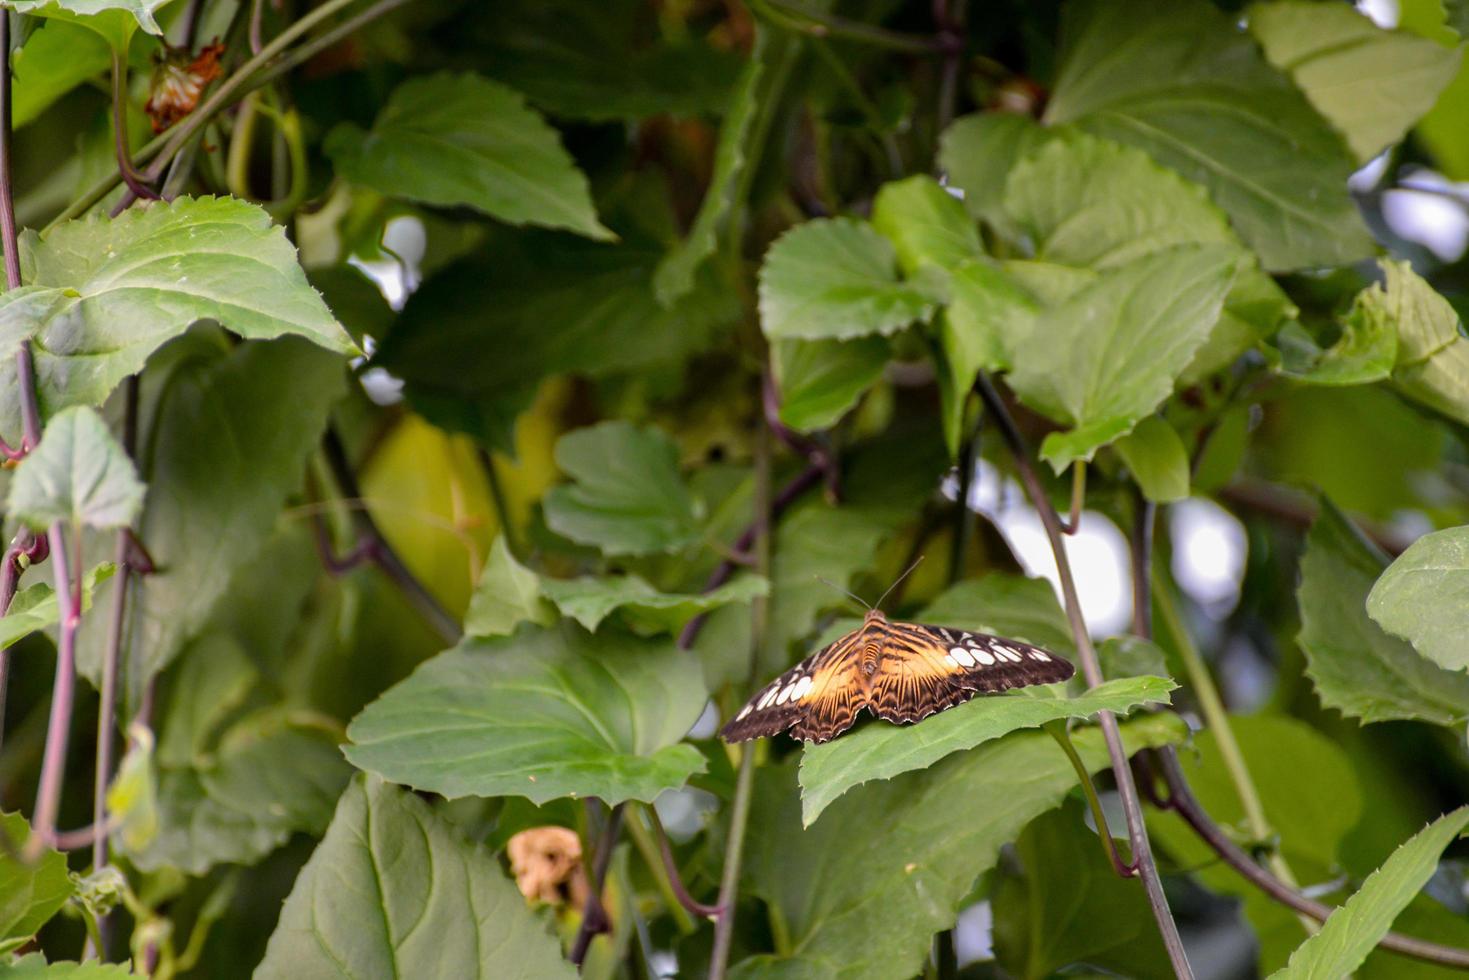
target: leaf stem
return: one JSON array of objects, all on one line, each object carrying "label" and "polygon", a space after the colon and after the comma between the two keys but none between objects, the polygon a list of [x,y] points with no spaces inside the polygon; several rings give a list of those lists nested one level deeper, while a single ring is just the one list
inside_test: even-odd
[{"label": "leaf stem", "polygon": [[[1157,751],[1170,796],[1165,805],[1179,814],[1198,836],[1241,876],[1275,900],[1318,921],[1323,921],[1334,911],[1333,907],[1306,897],[1282,882],[1256,862],[1210,819],[1191,792],[1173,747],[1165,746]],[[1462,969],[1469,969],[1469,950],[1443,945],[1389,931],[1377,944],[1382,948],[1421,960]]]},{"label": "leaf stem", "polygon": [[[680,933],[686,936],[694,933],[698,927],[690,910],[679,893],[682,888],[682,883],[677,874],[677,868],[663,855],[649,823],[645,823],[642,814],[652,810],[651,805],[634,809],[625,820],[625,828],[638,851],[663,900],[664,904]],[[679,880],[679,886],[674,885],[674,880]]]},{"label": "leaf stem", "polygon": [[33,833],[27,842],[24,857],[29,863],[37,860],[55,832],[71,722],[75,681],[75,639],[80,620],[80,609],[69,572],[69,560],[63,526],[57,522],[47,532],[53,568],[54,585],[60,611],[58,651],[49,721],[33,820]]},{"label": "leaf stem", "polygon": [[525,555],[518,542],[517,533],[509,511],[508,501],[499,472],[498,466],[491,452],[481,447],[477,452],[490,492],[492,503],[510,554],[519,561],[525,561]]},{"label": "leaf stem", "polygon": [[[1055,560],[1068,619],[1088,686],[1093,688],[1102,682],[1100,667],[1081,609],[1061,530],[1060,518],[1047,496],[1032,463],[1027,448],[1005,404],[984,372],[979,372],[976,387],[1009,448],[1025,488],[1043,524]],[[1193,973],[1165,895],[1152,851],[1126,752],[1114,713],[1100,710],[1098,718],[1108,749],[1114,777],[1127,821],[1133,856],[1173,969],[1180,980],[1192,980]]]},{"label": "leaf stem", "polygon": [[1074,536],[1079,530],[1081,516],[1085,501],[1087,465],[1084,460],[1077,460],[1072,467],[1073,474],[1072,489],[1068,518],[1060,523],[1061,533],[1068,536]]},{"label": "leaf stem", "polygon": [[[583,964],[593,938],[607,930],[609,925],[602,899],[602,895],[612,855],[622,825],[625,804],[618,804],[612,808],[600,835],[594,857],[589,892],[581,923],[568,958],[580,969]],[[588,801],[589,811],[595,804]]]},{"label": "leaf stem", "polygon": [[751,8],[764,19],[786,29],[820,38],[832,38],[859,42],[909,54],[932,55],[942,52],[939,45],[927,37],[906,34],[829,14],[807,10],[781,0],[751,0]]},{"label": "leaf stem", "polygon": [[[756,749],[755,743],[743,743],[740,748],[740,759],[734,795],[731,804],[730,823],[718,896],[713,946],[708,974],[709,980],[722,980],[726,977],[733,936],[745,838],[753,789]],[[774,507],[770,494],[770,430],[763,426],[757,429],[755,447],[755,527],[757,531],[753,544],[759,573],[768,577],[771,565],[771,529]],[[768,600],[762,596],[752,601],[752,635],[746,693],[754,689],[758,682],[763,649],[767,641],[769,614]]]},{"label": "leaf stem", "polygon": [[1118,852],[1107,823],[1105,812],[1088,769],[1075,748],[1064,721],[1046,722],[1042,727],[1058,744],[1066,755],[1077,775],[1105,851],[1115,873],[1122,878],[1134,877],[1138,873],[1136,865],[1123,860]]},{"label": "leaf stem", "polygon": [[938,30],[933,43],[943,54],[940,76],[937,116],[937,128],[941,133],[952,121],[956,111],[959,73],[962,63],[964,44],[964,27],[966,0],[933,0],[934,21]]},{"label": "leaf stem", "polygon": [[134,166],[129,143],[128,125],[129,103],[127,88],[126,51],[112,50],[111,78],[114,148],[119,175],[134,196],[144,199],[158,199],[160,195],[149,186],[149,179]]}]

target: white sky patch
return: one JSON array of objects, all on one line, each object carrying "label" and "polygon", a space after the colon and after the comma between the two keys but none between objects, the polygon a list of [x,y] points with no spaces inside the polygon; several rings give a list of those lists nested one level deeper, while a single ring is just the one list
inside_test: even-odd
[{"label": "white sky patch", "polygon": [[366,260],[353,256],[347,261],[368,276],[376,283],[392,309],[401,310],[409,295],[416,290],[422,280],[421,263],[426,253],[427,241],[425,227],[419,219],[410,215],[401,215],[390,220],[384,228],[381,241],[382,249],[388,253],[381,258]]},{"label": "white sky patch", "polygon": [[1398,25],[1401,13],[1398,0],[1357,0],[1356,9],[1368,17],[1379,27],[1385,29],[1392,29]]},{"label": "white sky patch", "polygon": [[1444,194],[1399,187],[1385,192],[1382,199],[1382,217],[1395,234],[1404,239],[1425,246],[1441,261],[1452,262],[1461,257],[1469,246],[1469,185],[1454,183],[1436,172],[1419,169],[1405,179],[1404,183],[1443,190],[1461,196],[1460,201]]},{"label": "white sky patch", "polygon": [[954,941],[957,967],[963,967],[971,963],[993,959],[993,911],[989,901],[982,901],[966,908],[959,914],[954,929]]},{"label": "white sky patch", "polygon": [[1232,515],[1211,501],[1201,498],[1191,498],[1172,505],[1168,510],[1173,548],[1172,573],[1180,587],[1214,619],[1223,619],[1238,604],[1247,549],[1246,534],[1242,524]]}]

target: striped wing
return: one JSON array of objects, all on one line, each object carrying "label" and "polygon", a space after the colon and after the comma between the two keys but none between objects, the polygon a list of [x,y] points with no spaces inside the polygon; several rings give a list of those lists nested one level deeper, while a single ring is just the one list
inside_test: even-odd
[{"label": "striped wing", "polygon": [[787,729],[794,738],[824,743],[849,728],[868,699],[857,673],[860,630],[848,634],[797,664],[757,692],[719,733],[726,742],[738,742],[776,734]]},{"label": "striped wing", "polygon": [[1004,691],[1011,688],[1064,681],[1075,673],[1071,663],[1058,655],[1023,642],[945,627],[900,623],[892,623],[877,675],[873,678],[871,708],[878,717],[897,723],[911,723],[970,699],[980,693]]}]

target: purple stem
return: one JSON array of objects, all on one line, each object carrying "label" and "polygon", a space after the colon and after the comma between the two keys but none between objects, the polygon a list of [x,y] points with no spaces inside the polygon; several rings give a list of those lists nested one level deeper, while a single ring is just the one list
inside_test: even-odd
[{"label": "purple stem", "polygon": [[721,906],[704,904],[693,898],[684,883],[668,837],[655,808],[650,804],[646,808],[651,826],[658,841],[661,856],[670,884],[675,896],[682,906],[692,914],[704,918],[713,918],[721,912]]},{"label": "purple stem", "polygon": [[126,87],[127,70],[125,52],[114,51],[112,57],[112,104],[114,119],[114,146],[119,172],[130,193],[137,198],[158,199],[159,195],[145,183],[147,179],[133,164],[128,135],[128,113],[129,103]]},{"label": "purple stem", "polygon": [[[609,921],[601,899],[612,854],[622,825],[624,804],[618,804],[612,808],[599,839],[591,868],[589,893],[583,911],[583,917],[568,957],[580,970],[593,938],[597,935],[608,931]],[[589,814],[593,803],[588,800]]]}]

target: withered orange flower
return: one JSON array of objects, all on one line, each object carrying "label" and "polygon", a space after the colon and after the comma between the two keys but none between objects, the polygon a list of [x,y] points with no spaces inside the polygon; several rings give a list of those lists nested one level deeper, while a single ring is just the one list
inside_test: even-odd
[{"label": "withered orange flower", "polygon": [[583,866],[581,842],[575,831],[559,826],[542,826],[528,829],[513,835],[507,843],[507,853],[519,888],[526,900],[536,900],[555,905],[569,904],[577,910],[583,909],[589,892],[589,886]]},{"label": "withered orange flower", "polygon": [[221,74],[219,60],[225,49],[223,44],[216,39],[192,57],[186,48],[166,47],[153,74],[149,97],[144,109],[150,117],[154,133],[161,133],[193,111],[207,85]]}]

